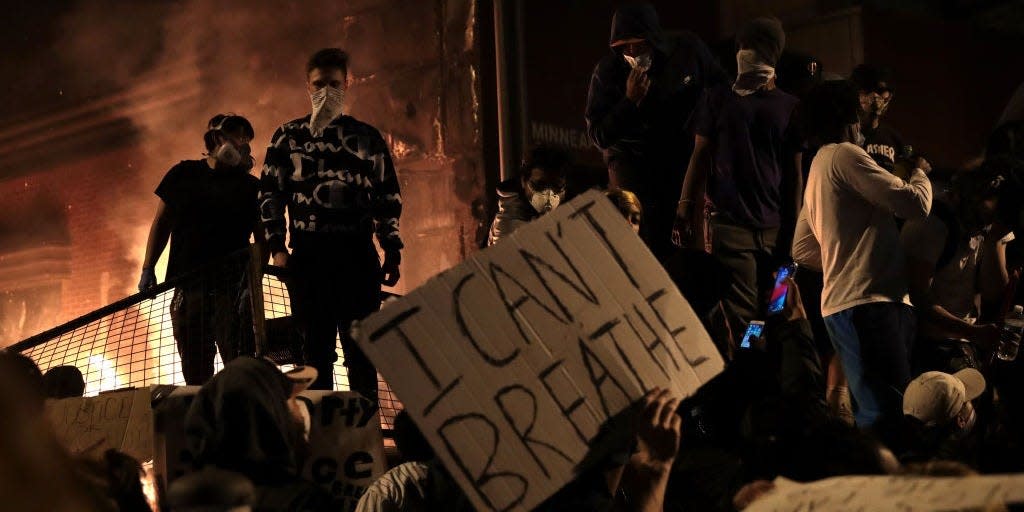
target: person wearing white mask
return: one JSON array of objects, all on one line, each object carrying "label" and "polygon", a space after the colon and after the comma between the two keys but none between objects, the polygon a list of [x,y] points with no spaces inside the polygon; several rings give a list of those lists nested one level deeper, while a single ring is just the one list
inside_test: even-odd
[{"label": "person wearing white mask", "polygon": [[667,261],[675,251],[671,238],[676,202],[692,147],[693,135],[686,130],[686,124],[704,88],[725,82],[725,74],[703,41],[692,33],[684,31],[662,31],[656,10],[650,3],[626,3],[617,9],[612,20],[607,54],[596,64],[590,82],[585,113],[588,136],[604,157],[611,187],[632,191],[640,200],[644,214],[643,236],[651,250],[662,262]]},{"label": "person wearing white mask", "polygon": [[253,165],[249,143],[255,135],[252,126],[244,117],[232,114],[219,114],[209,120],[204,138],[207,158],[182,161],[169,170],[154,192],[159,198],[157,212],[151,227],[139,287],[144,292],[156,286],[155,264],[170,241],[166,280],[179,279],[170,308],[170,315],[184,379],[188,385],[201,385],[213,375],[215,355],[218,347],[224,364],[241,355],[252,355],[255,350],[249,304],[241,286],[248,263],[250,234],[259,244],[264,238],[259,224],[258,181],[250,172]]},{"label": "person wearing white mask", "polygon": [[[351,323],[379,309],[382,285],[394,286],[399,279],[402,242],[398,232],[402,203],[398,178],[389,148],[377,129],[343,113],[348,74],[348,54],[337,48],[326,48],[315,53],[306,64],[306,84],[311,104],[311,113],[281,125],[271,138],[261,176],[260,208],[274,265],[288,269],[292,314],[304,336],[305,364],[316,368],[318,376],[310,389],[333,389],[333,367],[337,357],[335,340],[339,335],[351,389],[375,401],[377,397],[376,369],[348,334]],[[374,235],[385,256],[382,265],[373,242]],[[284,246],[287,233],[292,253]]]},{"label": "person wearing white mask", "polygon": [[531,151],[521,168],[519,177],[504,181],[497,187],[498,203],[499,209],[492,223],[488,239],[488,245],[493,245],[504,239],[521,226],[556,208],[565,197],[567,172],[570,162],[568,154],[560,149],[547,146],[538,146]]},{"label": "person wearing white mask", "polygon": [[775,86],[775,66],[785,45],[785,36],[780,22],[773,18],[760,18],[747,23],[737,34],[737,77],[732,85],[724,84],[706,91],[689,122],[693,133],[694,147],[678,204],[676,230],[681,244],[704,248],[705,195],[709,196],[713,212],[710,221],[712,253],[731,273],[723,303],[726,316],[733,331],[742,332],[750,321],[765,318],[766,306],[762,298],[774,283],[772,272],[788,259],[790,239],[795,225],[802,185],[800,166],[802,142],[792,117],[800,100]]}]

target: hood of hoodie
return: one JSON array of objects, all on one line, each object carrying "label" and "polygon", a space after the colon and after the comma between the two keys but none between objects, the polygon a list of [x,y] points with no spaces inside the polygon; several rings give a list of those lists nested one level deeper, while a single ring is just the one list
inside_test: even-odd
[{"label": "hood of hoodie", "polygon": [[511,219],[527,221],[539,216],[537,212],[529,202],[529,198],[525,196],[525,193],[518,178],[512,178],[502,182],[497,186],[498,212],[498,216]]},{"label": "hood of hoodie", "polygon": [[613,15],[609,45],[620,40],[634,38],[644,38],[654,47],[664,53],[665,49],[665,39],[656,10],[651,4],[645,3],[623,5]]},{"label": "hood of hoodie", "polygon": [[239,357],[228,364],[199,390],[185,418],[186,436],[199,466],[211,465],[243,474],[257,485],[286,481],[295,477],[297,468],[296,451],[298,440],[297,430],[285,402],[290,395],[291,383],[271,362],[250,357]]}]

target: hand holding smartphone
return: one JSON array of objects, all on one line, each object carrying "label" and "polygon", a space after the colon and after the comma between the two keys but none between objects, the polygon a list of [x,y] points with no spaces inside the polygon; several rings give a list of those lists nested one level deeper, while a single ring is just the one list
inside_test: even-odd
[{"label": "hand holding smartphone", "polygon": [[768,311],[769,315],[781,313],[785,307],[787,297],[789,291],[786,282],[787,279],[794,276],[797,270],[797,266],[794,262],[780,267],[777,272],[775,283],[768,305]]},{"label": "hand holding smartphone", "polygon": [[762,321],[755,320],[750,322],[740,344],[740,348],[746,349],[751,348],[752,344],[758,341],[763,334],[763,331],[765,323]]}]

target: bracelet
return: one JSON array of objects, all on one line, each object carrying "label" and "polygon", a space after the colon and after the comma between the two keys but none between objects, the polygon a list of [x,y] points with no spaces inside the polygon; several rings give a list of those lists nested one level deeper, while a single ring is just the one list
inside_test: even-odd
[{"label": "bracelet", "polygon": [[680,199],[677,204],[684,204],[691,203],[694,201],[691,199]]}]

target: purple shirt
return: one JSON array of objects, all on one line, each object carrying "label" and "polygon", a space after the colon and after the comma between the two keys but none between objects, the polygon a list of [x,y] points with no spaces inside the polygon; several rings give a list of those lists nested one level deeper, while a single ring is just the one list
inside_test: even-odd
[{"label": "purple shirt", "polygon": [[746,96],[738,96],[729,85],[723,85],[706,91],[691,117],[690,126],[694,133],[710,139],[714,165],[709,181],[708,192],[717,212],[732,222],[757,229],[775,228],[780,225],[782,167],[791,163],[795,153],[800,151],[801,141],[791,120],[799,99],[776,88],[769,91],[762,90]]}]

